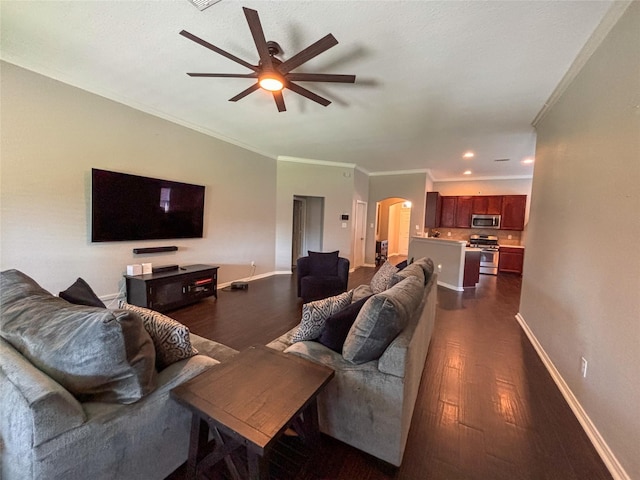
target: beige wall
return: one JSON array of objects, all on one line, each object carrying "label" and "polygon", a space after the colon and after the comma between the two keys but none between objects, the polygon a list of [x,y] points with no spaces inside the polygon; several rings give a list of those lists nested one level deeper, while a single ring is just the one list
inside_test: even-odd
[{"label": "beige wall", "polygon": [[411,201],[412,205],[410,228],[410,235],[414,234],[416,224],[421,232],[424,226],[424,217],[426,193],[425,187],[426,183],[426,173],[413,173],[409,174],[383,175],[370,176],[369,181],[368,228],[366,247],[366,263],[375,264],[375,234],[376,212],[376,203],[386,199],[396,197]]},{"label": "beige wall", "polygon": [[[292,229],[293,215],[292,204],[294,196],[311,196],[324,198],[324,211],[322,251],[339,250],[341,256],[347,258],[353,263],[352,253],[354,214],[352,210],[355,202],[354,198],[355,184],[353,167],[316,163],[302,163],[293,161],[279,160],[277,168],[276,270],[280,272],[291,272]],[[347,228],[342,228],[341,214],[350,214]]]},{"label": "beige wall", "polygon": [[[637,247],[640,234],[640,3],[634,1],[572,83],[537,126],[537,148],[520,313],[576,398],[630,478],[640,478],[640,323],[640,257]],[[588,360],[588,374],[584,379],[579,372],[581,355]]]},{"label": "beige wall", "polygon": [[[275,209],[276,161],[169,122],[6,63],[2,63],[1,104],[1,269],[17,268],[31,276],[45,288],[56,294],[70,285],[78,277],[82,277],[102,296],[113,295],[123,286],[122,276],[127,264],[149,261],[157,265],[204,263],[220,265],[219,278],[221,283],[250,275],[250,260],[257,262],[257,275],[273,272],[275,264]],[[205,238],[167,241],[90,243],[91,167],[206,185]],[[177,244],[179,252],[138,256],[133,254],[132,248]]]}]

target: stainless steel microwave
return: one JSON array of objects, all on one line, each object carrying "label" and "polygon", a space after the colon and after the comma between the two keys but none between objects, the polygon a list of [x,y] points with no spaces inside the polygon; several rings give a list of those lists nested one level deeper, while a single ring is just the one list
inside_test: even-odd
[{"label": "stainless steel microwave", "polygon": [[471,224],[472,228],[481,228],[498,229],[500,228],[501,216],[499,215],[473,214]]}]

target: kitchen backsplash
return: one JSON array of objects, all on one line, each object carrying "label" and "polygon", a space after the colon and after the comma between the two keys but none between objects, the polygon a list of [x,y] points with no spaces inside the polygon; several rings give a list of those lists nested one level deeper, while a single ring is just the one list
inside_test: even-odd
[{"label": "kitchen backsplash", "polygon": [[[498,243],[501,245],[521,245],[521,231],[513,231],[489,229],[470,229],[448,228],[438,228],[434,229],[429,229],[428,237],[433,237],[435,231],[440,231],[440,238],[452,240],[459,240],[468,241],[471,234],[482,234],[498,236]],[[447,236],[450,231],[451,235]]]}]

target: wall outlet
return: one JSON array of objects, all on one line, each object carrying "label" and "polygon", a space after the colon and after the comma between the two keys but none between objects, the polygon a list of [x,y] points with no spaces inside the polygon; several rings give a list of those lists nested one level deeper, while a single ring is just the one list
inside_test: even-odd
[{"label": "wall outlet", "polygon": [[250,263],[251,266],[254,267],[255,267],[255,261],[252,260]]},{"label": "wall outlet", "polygon": [[587,370],[588,364],[587,360],[583,357],[581,357],[581,373],[584,379],[587,375]]},{"label": "wall outlet", "polygon": [[442,265],[440,264],[438,264],[437,267],[439,273],[443,272],[442,271]]},{"label": "wall outlet", "polygon": [[447,232],[447,236],[450,237],[451,237],[451,232],[449,232],[451,231]]}]

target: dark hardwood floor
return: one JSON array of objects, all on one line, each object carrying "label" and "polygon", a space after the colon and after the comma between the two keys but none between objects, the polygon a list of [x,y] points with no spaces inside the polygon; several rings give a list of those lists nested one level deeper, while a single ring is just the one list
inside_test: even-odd
[{"label": "dark hardwood floor", "polygon": [[[273,457],[272,478],[301,479],[380,480],[384,479],[439,480],[473,479],[484,480],[545,479],[572,480],[612,478],[515,319],[519,304],[521,277],[514,275],[482,276],[478,288],[458,293],[439,287],[436,324],[425,366],[402,466],[397,469],[327,436],[323,436],[320,451],[312,456],[296,443],[296,439],[287,438]],[[254,344],[264,344],[298,324],[302,305],[296,296],[294,277],[282,275],[251,282],[248,291],[220,291],[218,301],[210,299],[168,314],[189,326],[192,332],[223,343],[239,350]],[[350,288],[369,281],[375,268],[360,268],[350,275]],[[223,463],[209,475],[213,479],[229,478]],[[175,480],[183,478],[182,468],[168,478]]]}]

